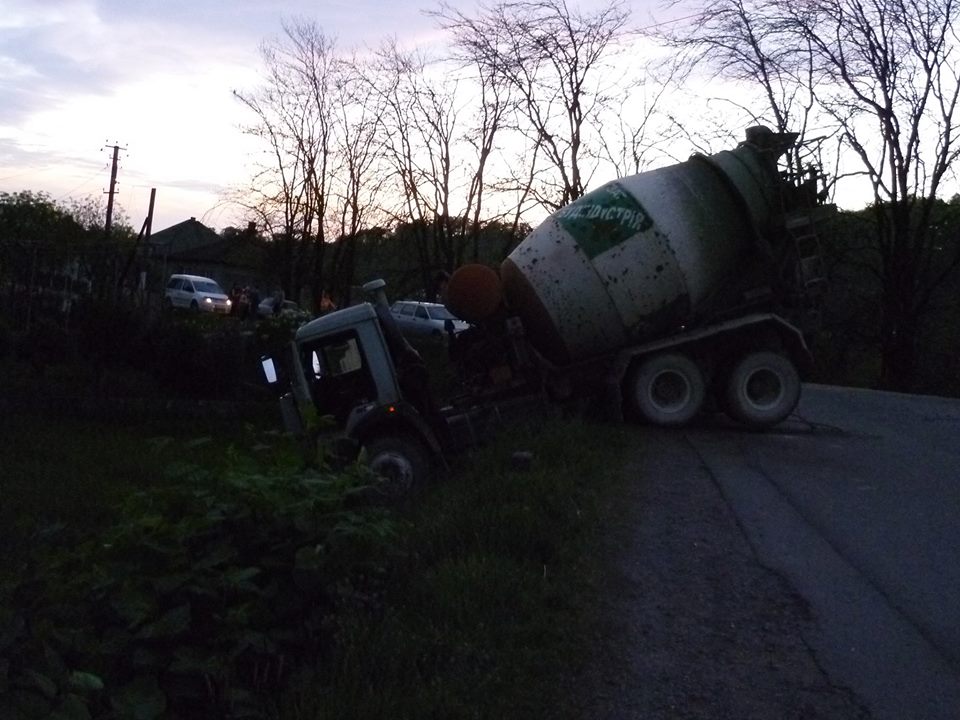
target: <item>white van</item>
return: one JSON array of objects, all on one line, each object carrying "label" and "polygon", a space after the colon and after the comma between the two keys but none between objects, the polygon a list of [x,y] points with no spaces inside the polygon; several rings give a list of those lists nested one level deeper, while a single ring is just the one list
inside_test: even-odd
[{"label": "white van", "polygon": [[164,305],[167,309],[181,308],[196,312],[202,311],[227,314],[231,311],[231,301],[222,288],[213,280],[206,277],[184,274],[173,274],[166,285]]}]

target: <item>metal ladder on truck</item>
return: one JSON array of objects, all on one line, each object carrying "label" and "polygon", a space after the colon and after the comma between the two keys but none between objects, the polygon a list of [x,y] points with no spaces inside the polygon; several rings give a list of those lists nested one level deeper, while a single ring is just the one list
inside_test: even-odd
[{"label": "metal ladder on truck", "polygon": [[[782,272],[792,274],[793,295],[791,302],[798,312],[801,328],[804,332],[819,328],[822,322],[822,302],[827,282],[826,269],[817,225],[832,214],[835,206],[816,204],[816,197],[808,197],[804,194],[805,201],[785,212],[783,223],[790,246],[789,258],[791,267],[782,268]],[[811,167],[809,173],[804,173],[796,179],[802,182],[804,177],[808,178],[808,182],[820,180]]]}]

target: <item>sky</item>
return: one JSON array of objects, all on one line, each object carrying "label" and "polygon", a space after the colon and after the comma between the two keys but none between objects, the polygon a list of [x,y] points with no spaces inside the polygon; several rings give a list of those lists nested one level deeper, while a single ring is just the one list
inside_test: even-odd
[{"label": "sky", "polygon": [[60,201],[97,195],[108,190],[112,144],[121,146],[117,201],[135,230],[139,230],[147,214],[150,188],[157,188],[154,231],[193,217],[216,229],[241,222],[236,210],[223,202],[225,191],[248,180],[253,143],[239,129],[250,118],[231,93],[256,87],[260,68],[259,47],[263,41],[281,36],[283,19],[303,18],[314,20],[343,47],[375,45],[384,37],[402,32],[406,43],[437,36],[433,21],[420,11],[431,4],[397,0],[121,0],[0,0],[0,191],[41,191]]},{"label": "sky", "polygon": [[[101,196],[109,186],[111,145],[121,146],[116,200],[134,231],[139,230],[147,214],[151,187],[157,189],[154,232],[193,217],[216,229],[245,224],[241,211],[225,200],[230,189],[248,184],[258,146],[240,130],[253,117],[232,95],[235,90],[250,91],[259,85],[261,43],[281,37],[283,19],[313,20],[344,49],[371,47],[392,35],[407,46],[436,43],[441,36],[433,20],[422,11],[436,7],[436,0],[91,0],[0,0],[0,192],[43,191],[57,201]],[[664,0],[626,0],[636,27],[684,17],[682,5],[667,11]],[[467,12],[476,5],[475,0],[447,0]],[[596,5],[604,0],[578,0],[582,6]]]}]

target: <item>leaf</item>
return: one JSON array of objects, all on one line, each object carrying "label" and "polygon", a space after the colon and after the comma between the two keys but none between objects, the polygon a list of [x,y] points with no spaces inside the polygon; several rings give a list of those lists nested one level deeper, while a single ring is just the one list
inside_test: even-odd
[{"label": "leaf", "polygon": [[81,671],[72,671],[68,677],[68,684],[72,689],[83,692],[90,692],[102,690],[104,686],[102,679],[98,676],[92,673]]},{"label": "leaf", "polygon": [[147,443],[151,446],[153,452],[156,454],[160,453],[163,449],[170,445],[175,440],[171,437],[165,436],[156,437],[147,439]]},{"label": "leaf", "polygon": [[4,712],[2,717],[7,720],[6,710],[9,706],[13,711],[11,720],[29,720],[40,717],[47,717],[52,709],[52,703],[38,692],[31,690],[22,690],[8,693],[0,699],[5,701],[0,707],[0,711]]},{"label": "leaf", "polygon": [[24,671],[24,680],[22,684],[28,687],[36,688],[46,697],[51,699],[55,697],[57,693],[57,687],[53,680],[41,673],[34,670],[29,669]]},{"label": "leaf", "polygon": [[322,568],[326,559],[323,548],[320,544],[315,546],[304,546],[297,550],[295,557],[295,569],[300,570],[317,570]]},{"label": "leaf", "polygon": [[77,695],[73,694],[68,694],[58,708],[49,716],[47,720],[91,720],[91,714],[84,699]]},{"label": "leaf", "polygon": [[195,570],[203,570],[213,568],[224,564],[234,558],[237,553],[236,548],[225,542],[215,546],[202,557],[193,566]]},{"label": "leaf", "polygon": [[256,701],[255,695],[248,690],[236,687],[231,687],[227,693],[227,700],[229,704],[231,716],[239,719],[248,718],[258,718],[263,717],[262,709]]},{"label": "leaf", "polygon": [[202,651],[196,648],[184,647],[175,652],[175,658],[169,668],[170,672],[189,675],[207,675],[216,676],[223,670],[223,659],[217,654]]},{"label": "leaf", "polygon": [[245,568],[233,568],[227,571],[224,575],[224,580],[226,584],[234,586],[249,585],[248,581],[261,573],[261,569],[257,567],[249,567]]},{"label": "leaf", "polygon": [[163,715],[166,709],[167,703],[166,697],[160,688],[156,676],[141,676],[122,688],[114,697],[112,701],[113,706],[122,720],[155,720]]},{"label": "leaf", "polygon": [[67,674],[68,669],[66,664],[57,651],[47,643],[43,643],[43,648],[45,668],[50,675],[61,678]]},{"label": "leaf", "polygon": [[132,639],[132,635],[125,629],[112,627],[106,629],[97,648],[97,654],[104,657],[119,655],[123,655],[127,652],[127,648]]},{"label": "leaf", "polygon": [[185,603],[167,612],[157,620],[142,627],[136,637],[140,639],[156,639],[173,637],[181,634],[188,630],[191,622],[191,609],[189,603]]},{"label": "leaf", "polygon": [[162,596],[170,594],[178,590],[192,578],[191,572],[180,572],[161,576],[153,579],[151,582],[156,593]]},{"label": "leaf", "polygon": [[133,668],[135,671],[148,672],[161,668],[163,664],[162,656],[157,651],[147,647],[140,646],[135,648],[132,653],[126,659],[128,666]]},{"label": "leaf", "polygon": [[146,593],[136,588],[125,587],[111,602],[112,607],[131,628],[143,622],[157,611],[155,599]]}]

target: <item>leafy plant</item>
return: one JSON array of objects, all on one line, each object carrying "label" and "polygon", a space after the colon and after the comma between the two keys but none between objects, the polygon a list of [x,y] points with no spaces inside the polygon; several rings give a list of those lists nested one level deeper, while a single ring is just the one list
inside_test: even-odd
[{"label": "leafy plant", "polygon": [[229,471],[217,474],[187,463],[170,463],[168,483],[133,494],[117,511],[118,521],[91,539],[60,525],[36,533],[34,553],[16,578],[3,587],[0,621],[0,718],[109,717],[149,720],[169,714],[260,718],[270,698],[302,660],[332,653],[331,616],[343,607],[377,605],[388,563],[392,561],[398,524],[385,510],[355,503],[367,479],[363,473]]}]

